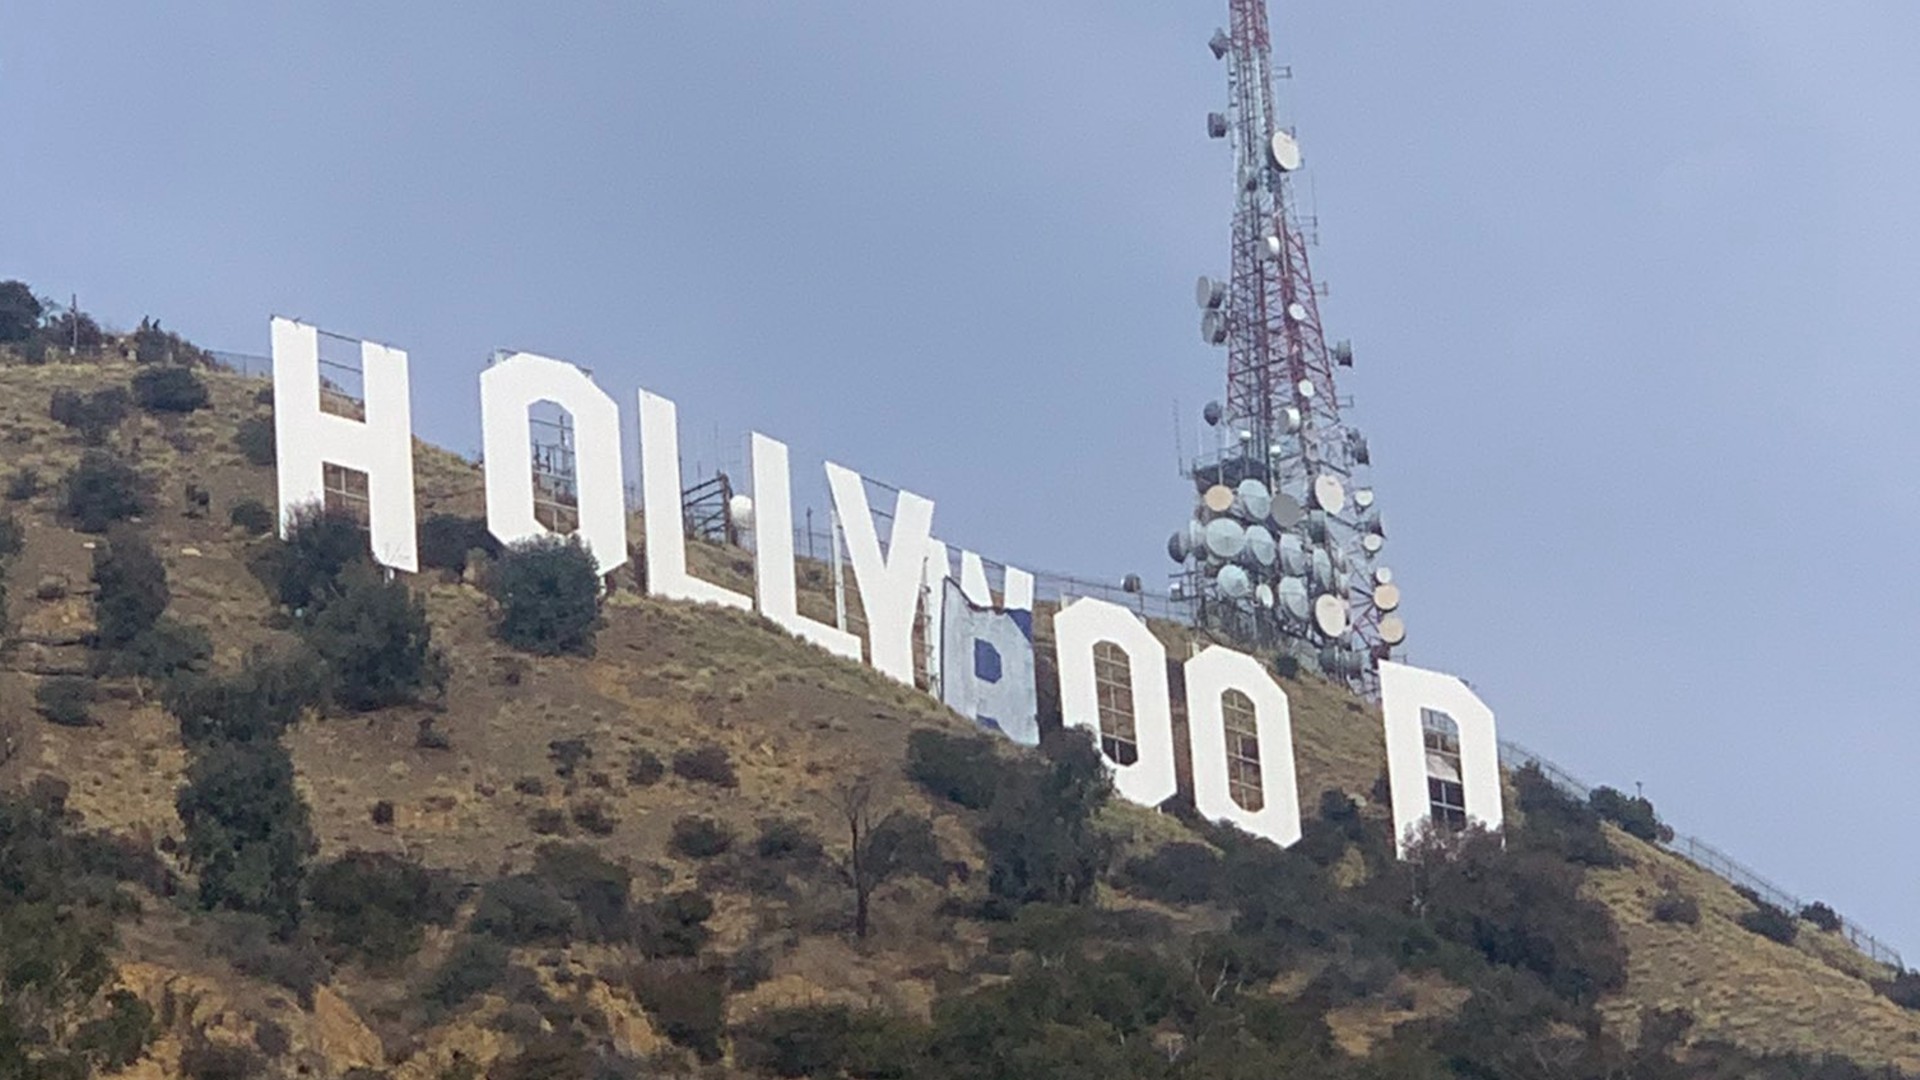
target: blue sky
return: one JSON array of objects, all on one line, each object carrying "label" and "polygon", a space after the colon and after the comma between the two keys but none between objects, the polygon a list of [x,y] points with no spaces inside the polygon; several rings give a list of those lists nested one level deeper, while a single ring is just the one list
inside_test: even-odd
[{"label": "blue sky", "polygon": [[[1176,470],[1175,410],[1190,442],[1201,404],[1221,393],[1224,357],[1199,341],[1191,280],[1224,270],[1231,191],[1227,148],[1204,137],[1204,114],[1225,101],[1224,73],[1204,47],[1226,4],[1132,0],[965,4],[584,3],[523,14],[447,4],[15,3],[0,11],[0,277],[19,276],[125,326],[150,313],[208,346],[261,354],[273,312],[409,349],[420,433],[463,452],[478,447],[477,371],[499,346],[543,352],[588,366],[628,413],[640,384],[679,400],[688,462],[737,461],[749,427],[789,441],[800,470],[827,457],[936,498],[939,536],[1016,564],[1107,578],[1165,572],[1164,537],[1189,509]],[[1668,818],[1920,955],[1920,859],[1915,859],[1914,585],[1909,580],[1920,381],[1914,366],[1920,11],[1896,4],[1320,4],[1276,9],[1282,112],[1300,131],[1330,332],[1356,342],[1352,418],[1367,431],[1410,627],[1409,659],[1467,676],[1498,711],[1503,731],[1593,781],[1645,788]]]}]

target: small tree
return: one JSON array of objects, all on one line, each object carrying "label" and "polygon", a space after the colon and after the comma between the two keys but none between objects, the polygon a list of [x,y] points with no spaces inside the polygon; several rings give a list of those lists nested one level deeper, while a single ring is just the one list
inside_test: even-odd
[{"label": "small tree", "polygon": [[272,530],[275,525],[274,512],[259,500],[249,498],[237,502],[229,510],[229,523],[244,530],[251,536],[261,536]]},{"label": "small tree", "polygon": [[132,400],[126,388],[114,386],[87,394],[64,388],[55,390],[49,400],[48,414],[50,418],[68,428],[78,431],[87,445],[101,446],[108,436],[131,412]]},{"label": "small tree", "polygon": [[114,455],[101,450],[88,450],[65,479],[67,516],[81,532],[104,533],[113,523],[139,515],[146,508],[146,498],[140,475],[128,464]]},{"label": "small tree", "polygon": [[599,608],[601,585],[592,556],[576,539],[548,536],[511,545],[488,576],[488,587],[499,608],[495,632],[507,645],[540,655],[590,654],[600,621]]},{"label": "small tree", "polygon": [[240,910],[273,918],[284,931],[298,923],[307,855],[315,848],[307,807],[294,786],[293,768],[286,752],[276,741],[257,740],[248,742],[219,741],[200,748],[188,770],[186,783],[179,791],[175,805],[185,827],[187,856],[199,875],[199,898],[203,908]]},{"label": "small tree", "polygon": [[41,715],[50,722],[69,727],[89,727],[95,722],[90,710],[96,695],[94,683],[88,679],[69,676],[55,676],[42,681],[36,691],[36,706]]},{"label": "small tree", "polygon": [[268,561],[267,570],[280,603],[297,612],[313,613],[342,589],[342,575],[349,566],[370,562],[368,536],[353,516],[312,504],[295,508],[289,520],[286,539]]},{"label": "small tree", "polygon": [[364,565],[348,572],[340,592],[314,616],[306,637],[328,667],[333,699],[350,710],[367,711],[415,700],[424,691],[439,692],[444,689],[447,675],[443,660],[431,644],[431,631],[422,601],[401,581],[387,581]]},{"label": "small tree", "polygon": [[990,891],[1012,902],[1086,903],[1092,899],[1095,885],[1111,859],[1111,844],[1094,829],[1094,818],[1112,796],[1112,780],[1086,731],[1069,728],[1043,738],[1044,762],[1022,761],[1007,769],[979,832],[987,852]]},{"label": "small tree", "polygon": [[870,931],[871,899],[875,890],[886,881],[909,873],[934,878],[943,872],[930,822],[897,809],[880,817],[874,803],[874,791],[870,783],[860,779],[840,788],[835,797],[835,808],[847,827],[848,849],[841,862],[841,872],[855,897],[854,929],[856,937],[864,939]]},{"label": "small tree", "polygon": [[209,401],[208,386],[192,371],[186,367],[167,366],[146,369],[137,373],[132,380],[133,395],[138,405],[151,412],[187,413],[205,407]]},{"label": "small tree", "polygon": [[423,520],[419,530],[419,558],[421,567],[461,572],[466,569],[470,552],[480,549],[491,558],[499,556],[501,547],[488,528],[484,519],[447,514],[433,514]]},{"label": "small tree", "polygon": [[239,423],[234,439],[235,446],[249,463],[260,466],[273,465],[276,460],[276,435],[275,422],[271,416],[249,418]]},{"label": "small tree", "polygon": [[156,624],[170,601],[165,566],[142,534],[127,526],[116,526],[110,533],[107,543],[94,549],[92,579],[96,587],[93,604],[96,626],[96,644],[103,649],[115,650],[127,647]]},{"label": "small tree", "polygon": [[36,330],[43,312],[43,305],[26,283],[18,280],[0,281],[0,343],[13,343],[26,341]]}]

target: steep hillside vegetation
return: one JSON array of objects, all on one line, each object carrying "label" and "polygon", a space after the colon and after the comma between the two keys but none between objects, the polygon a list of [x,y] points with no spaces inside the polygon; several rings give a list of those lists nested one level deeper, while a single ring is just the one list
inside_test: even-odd
[{"label": "steep hillside vegetation", "polygon": [[[266,384],[206,367],[196,349],[146,336],[70,358],[41,346],[0,352],[0,477],[8,639],[0,701],[0,1077],[478,1076],[1349,1077],[1853,1076],[1919,1068],[1920,993],[1809,922],[1768,916],[1719,880],[1623,831],[1529,772],[1511,776],[1509,835],[1432,836],[1410,863],[1396,862],[1377,788],[1384,760],[1376,712],[1315,680],[1289,679],[1309,833],[1289,851],[1195,820],[1176,804],[1154,813],[1114,802],[1090,746],[1055,732],[1042,755],[987,741],[925,696],[799,642],[752,615],[644,598],[623,570],[584,643],[556,629],[567,611],[516,606],[567,596],[568,549],[493,552],[468,520],[481,511],[478,469],[431,447],[416,456],[433,570],[389,585],[318,517],[289,546],[265,535],[273,493]],[[699,572],[746,588],[751,561],[739,550],[696,546]],[[1157,626],[1181,656],[1189,632]]]}]

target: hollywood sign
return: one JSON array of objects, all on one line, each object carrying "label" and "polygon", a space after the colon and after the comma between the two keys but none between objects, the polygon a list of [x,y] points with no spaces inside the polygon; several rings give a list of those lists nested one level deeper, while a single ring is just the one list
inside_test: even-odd
[{"label": "hollywood sign", "polygon": [[[934,627],[951,591],[948,547],[932,535],[934,502],[907,490],[897,493],[888,542],[882,547],[862,476],[830,461],[823,466],[865,618],[866,639],[798,613],[788,447],[758,432],[750,434],[755,584],[753,596],[695,577],[687,567],[675,403],[640,388],[638,395],[646,589],[651,596],[751,610],[818,647],[914,686],[914,625],[924,603]],[[325,464],[366,474],[372,555],[383,567],[418,572],[408,363],[403,350],[361,343],[364,420],[335,415],[322,408],[318,330],[276,317],[271,327],[281,535],[295,508],[323,501]],[[627,562],[627,511],[619,405],[582,370],[561,360],[515,352],[498,359],[480,375],[487,524],[504,545],[547,534],[534,512],[532,408],[545,401],[568,411],[574,424],[579,538],[603,575]],[[1195,801],[1200,812],[1287,846],[1301,837],[1300,804],[1288,696],[1258,659],[1215,644],[1184,661],[1185,690]],[[1130,670],[1138,754],[1132,763],[1106,759],[1120,796],[1153,807],[1176,794],[1175,749],[1165,647],[1134,612],[1100,599],[1067,602],[1053,619],[1062,721],[1071,728],[1102,729],[1094,648],[1105,642],[1123,653]],[[1463,807],[1469,821],[1497,829],[1504,819],[1494,714],[1461,680],[1447,674],[1381,660],[1379,678],[1394,826],[1401,849],[1431,815],[1423,711],[1442,712],[1458,726]],[[1254,706],[1263,807],[1248,811],[1230,795],[1224,698],[1237,690]],[[1033,576],[1008,567],[996,605],[979,556],[962,551],[957,591],[968,603],[1032,616]],[[1020,647],[1002,634],[991,647],[1001,653]],[[1020,660],[1033,671],[1030,636]],[[1020,727],[1020,741],[1034,742],[1032,729]]]}]

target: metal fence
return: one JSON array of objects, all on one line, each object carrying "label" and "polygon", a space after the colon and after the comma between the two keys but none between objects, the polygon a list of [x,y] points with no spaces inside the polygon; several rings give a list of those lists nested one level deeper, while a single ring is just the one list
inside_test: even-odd
[{"label": "metal fence", "polygon": [[[1677,833],[1661,842],[1662,847],[1769,904],[1796,915],[1808,906],[1804,901],[1712,845],[1696,837]],[[1503,740],[1500,744],[1500,763],[1511,770],[1533,765],[1555,786],[1572,797],[1586,801],[1594,789],[1550,760],[1513,742]],[[1864,955],[1876,962],[1900,970],[1905,970],[1901,954],[1844,916],[1841,920],[1841,933]]]}]

